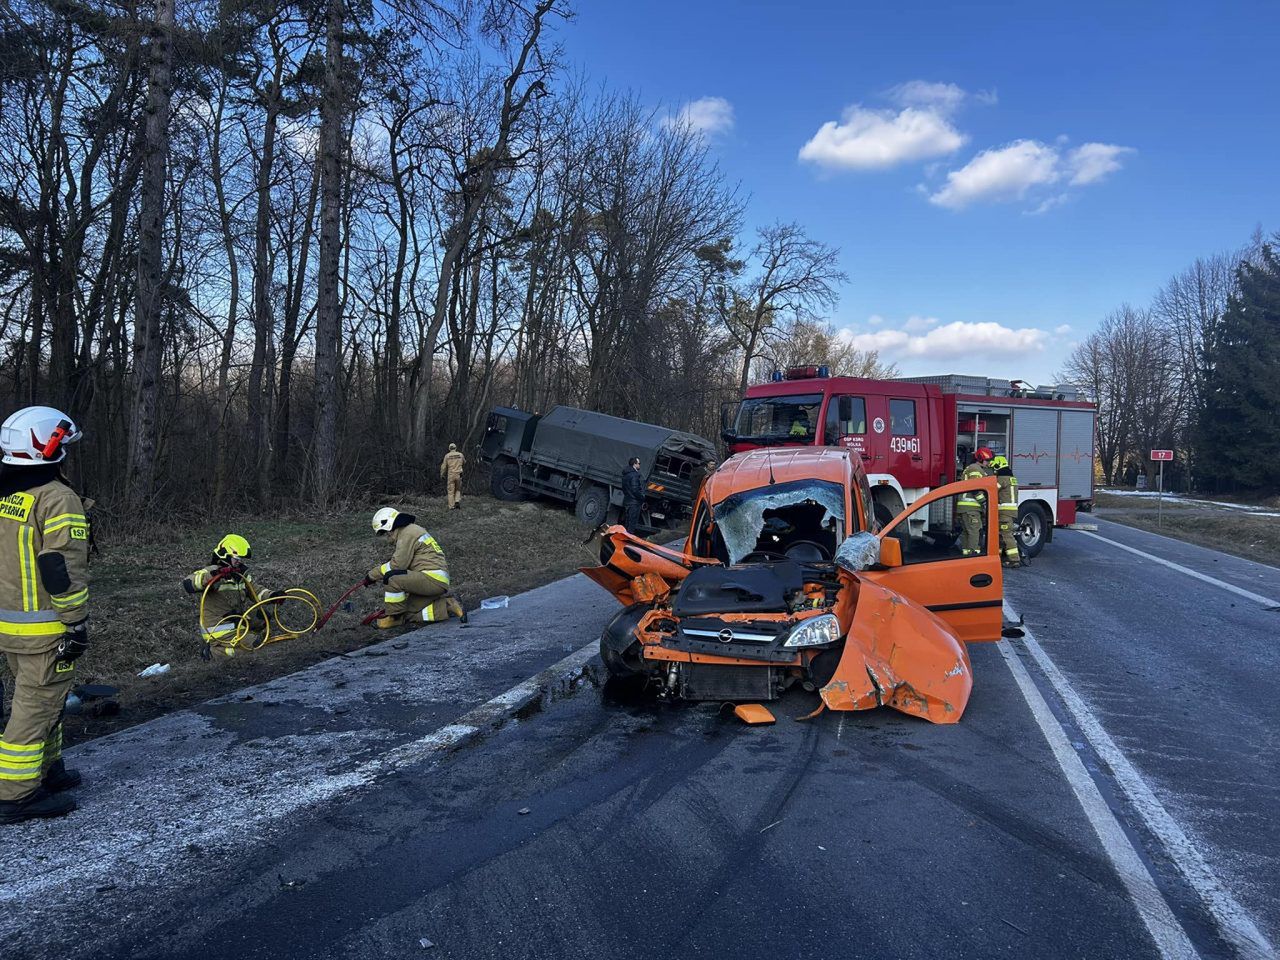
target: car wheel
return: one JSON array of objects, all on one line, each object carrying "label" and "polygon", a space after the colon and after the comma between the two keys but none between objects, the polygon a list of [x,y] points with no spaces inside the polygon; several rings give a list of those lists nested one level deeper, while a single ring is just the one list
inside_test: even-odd
[{"label": "car wheel", "polygon": [[610,498],[608,490],[599,485],[592,484],[583,488],[579,493],[576,503],[575,511],[579,521],[590,527],[597,527],[606,521],[609,512]]},{"label": "car wheel", "polygon": [[525,492],[521,485],[518,465],[510,462],[494,463],[491,472],[491,493],[497,499],[510,502],[525,500]]},{"label": "car wheel", "polygon": [[629,648],[622,653],[616,652],[603,637],[600,643],[600,657],[609,675],[616,678],[632,678],[640,675],[642,671],[638,667],[638,658],[627,655],[635,653],[635,646]]},{"label": "car wheel", "polygon": [[1023,558],[1032,558],[1038,555],[1044,547],[1047,538],[1048,524],[1043,508],[1036,504],[1027,503],[1021,506],[1019,510],[1016,535]]}]

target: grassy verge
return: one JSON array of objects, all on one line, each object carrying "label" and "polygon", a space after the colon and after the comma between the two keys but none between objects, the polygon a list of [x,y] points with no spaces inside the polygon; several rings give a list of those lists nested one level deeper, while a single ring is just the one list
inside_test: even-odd
[{"label": "grassy verge", "polygon": [[[118,687],[121,712],[116,717],[67,716],[69,739],[87,739],[295,670],[386,638],[389,632],[359,625],[360,616],[381,606],[381,592],[375,588],[354,595],[355,611],[339,610],[321,632],[248,652],[202,660],[195,601],[179,587],[183,577],[208,561],[212,548],[226,532],[247,536],[254,550],[250,569],[261,588],[306,587],[327,607],[373,565],[388,558],[388,545],[372,536],[368,519],[379,504],[373,503],[330,515],[234,516],[221,520],[101,531],[101,553],[91,564],[91,648],[78,665],[77,683],[101,683]],[[406,498],[394,501],[400,509],[413,513],[445,548],[456,593],[469,610],[487,596],[517,593],[568,575],[593,559],[582,542],[586,532],[570,511],[537,503],[504,503],[485,496],[472,496],[459,511],[445,511],[442,498]],[[155,678],[139,679],[136,673],[155,662],[171,664],[170,672]]]},{"label": "grassy verge", "polygon": [[1244,511],[1204,504],[1187,504],[1166,500],[1161,516],[1156,500],[1110,495],[1100,491],[1095,497],[1098,516],[1103,518],[1274,566],[1280,566],[1280,518],[1254,515]]}]

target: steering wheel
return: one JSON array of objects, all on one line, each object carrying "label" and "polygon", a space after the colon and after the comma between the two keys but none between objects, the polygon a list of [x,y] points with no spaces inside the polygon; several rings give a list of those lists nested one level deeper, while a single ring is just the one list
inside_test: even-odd
[{"label": "steering wheel", "polygon": [[748,554],[741,559],[740,563],[746,563],[750,562],[754,563],[784,561],[788,559],[786,555],[774,551],[764,550],[757,550]]},{"label": "steering wheel", "polygon": [[831,557],[827,548],[816,542],[802,540],[793,543],[787,548],[785,556],[789,559],[801,562],[819,563],[829,561]]}]

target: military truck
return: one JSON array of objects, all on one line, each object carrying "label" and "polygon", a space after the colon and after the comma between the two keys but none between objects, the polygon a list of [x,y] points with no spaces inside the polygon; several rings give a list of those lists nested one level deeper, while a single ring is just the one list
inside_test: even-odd
[{"label": "military truck", "polygon": [[544,416],[501,405],[490,412],[478,459],[490,466],[492,494],[499,499],[511,501],[544,497],[574,505],[578,520],[592,527],[618,520],[623,499],[621,480],[630,458],[638,457],[647,492],[641,520],[647,530],[672,529],[688,517],[708,460],[715,460],[714,444],[701,437],[663,427],[566,406],[556,406]]}]

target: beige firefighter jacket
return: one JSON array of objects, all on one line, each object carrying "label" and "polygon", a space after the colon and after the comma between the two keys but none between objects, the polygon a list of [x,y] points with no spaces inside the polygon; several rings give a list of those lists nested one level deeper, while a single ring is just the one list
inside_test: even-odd
[{"label": "beige firefighter jacket", "polygon": [[997,474],[999,510],[1003,512],[1016,512],[1018,508],[1018,496],[1017,492],[1018,482],[1015,476],[1010,473]]},{"label": "beige firefighter jacket", "polygon": [[446,453],[441,463],[440,474],[441,478],[458,479],[461,477],[465,463],[465,459],[462,453],[455,450]]},{"label": "beige firefighter jacket", "polygon": [[0,498],[0,651],[24,654],[44,653],[57,647],[67,625],[77,624],[88,618],[88,581],[89,525],[81,498],[67,485],[56,479]]},{"label": "beige firefighter jacket", "polygon": [[[986,503],[986,493],[982,491],[968,491],[960,496],[957,505],[960,511],[977,511]],[[962,474],[961,479],[963,481],[988,477],[994,475],[994,471],[989,467],[976,461],[967,466]]]},{"label": "beige firefighter jacket", "polygon": [[204,598],[201,613],[201,634],[206,639],[218,639],[235,632],[237,625],[234,618],[241,614],[251,605],[272,595],[271,590],[258,590],[250,573],[246,570],[228,575],[218,580],[206,594],[205,590],[224,567],[214,564],[196,570],[189,576],[195,596]]},{"label": "beige firefighter jacket", "polygon": [[414,522],[392,531],[389,535],[394,544],[392,558],[388,561],[371,569],[367,574],[369,578],[380,581],[395,571],[421,572],[435,580],[448,584],[449,580],[447,561],[443,550],[438,541],[422,527]]}]

